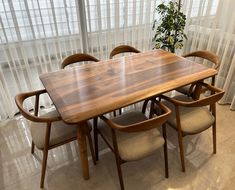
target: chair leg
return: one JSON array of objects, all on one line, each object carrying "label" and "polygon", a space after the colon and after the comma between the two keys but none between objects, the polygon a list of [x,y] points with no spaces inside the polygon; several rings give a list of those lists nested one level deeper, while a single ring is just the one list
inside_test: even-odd
[{"label": "chair leg", "polygon": [[168,161],[167,146],[167,139],[166,130],[166,126],[167,125],[163,124],[163,136],[165,141],[164,146],[164,154],[165,168],[165,177],[168,178],[169,176]]},{"label": "chair leg", "polygon": [[44,182],[46,170],[47,161],[48,153],[48,148],[46,147],[44,147],[43,154],[43,159],[42,166],[41,177],[40,188],[43,188],[44,186]]},{"label": "chair leg", "polygon": [[96,166],[96,160],[94,151],[93,147],[92,140],[90,132],[88,132],[87,136],[89,144],[91,154],[94,166],[95,164]]},{"label": "chair leg", "polygon": [[35,146],[34,142],[32,140],[31,149],[31,154],[34,154],[34,150]]},{"label": "chair leg", "polygon": [[45,139],[43,153],[43,159],[42,168],[41,177],[40,188],[43,188],[44,186],[44,182],[46,170],[47,161],[48,153],[49,143],[50,137],[51,127],[51,123],[47,123],[47,125]]},{"label": "chair leg", "polygon": [[178,131],[178,140],[180,152],[181,163],[182,167],[182,171],[185,172],[185,168],[184,153],[183,142],[183,138],[181,133],[182,132]]},{"label": "chair leg", "polygon": [[153,117],[154,113],[153,115],[154,106],[154,102],[152,100],[151,103],[150,108],[149,119]]},{"label": "chair leg", "polygon": [[115,153],[115,157],[118,173],[120,186],[121,188],[121,190],[124,190],[124,186],[122,173],[120,160],[119,156]]},{"label": "chair leg", "polygon": [[116,110],[114,110],[113,113],[114,117],[116,117]]},{"label": "chair leg", "polygon": [[142,107],[142,113],[145,114],[146,112],[147,105],[149,100],[145,100]]},{"label": "chair leg", "polygon": [[94,121],[94,126],[93,124],[94,128],[94,140],[95,152],[95,156],[97,162],[99,159],[98,144],[98,135],[97,126],[98,118],[95,118]]},{"label": "chair leg", "polygon": [[216,123],[214,123],[212,127],[213,141],[213,153],[216,154]]},{"label": "chair leg", "polygon": [[121,161],[119,155],[118,147],[117,142],[115,131],[115,130],[111,128],[112,138],[114,150],[115,157],[118,173],[120,186],[121,188],[121,190],[124,190],[124,186],[122,174],[121,167]]},{"label": "chair leg", "polygon": [[185,166],[184,155],[183,140],[182,134],[181,127],[180,117],[179,106],[175,106],[176,117],[177,125],[178,142],[179,144],[180,154],[182,169],[183,172],[185,172]]},{"label": "chair leg", "polygon": [[123,114],[122,113],[122,109],[120,107],[119,111],[119,115]]}]

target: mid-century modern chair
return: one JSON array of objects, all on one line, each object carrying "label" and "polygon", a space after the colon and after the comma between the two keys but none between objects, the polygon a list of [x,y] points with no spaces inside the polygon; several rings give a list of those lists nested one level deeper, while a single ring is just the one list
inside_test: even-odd
[{"label": "mid-century modern chair", "polygon": [[64,59],[61,65],[61,69],[63,69],[67,66],[78,62],[89,61],[94,62],[98,62],[99,60],[92,56],[88,54],[82,53],[76,53],[78,54],[74,54],[69,56]]},{"label": "mid-century modern chair", "polygon": [[[166,138],[165,123],[169,116],[171,112],[165,105],[155,100],[153,100],[156,105],[162,111],[161,114],[149,119],[141,112],[137,111],[133,111],[124,113],[123,114],[111,119],[110,120],[103,116],[101,116],[102,121],[98,125],[98,127],[95,127],[95,143],[97,146],[95,146],[96,158],[98,160],[98,140],[97,135],[100,134],[101,136],[115,154],[116,161],[119,178],[120,186],[122,190],[124,189],[123,179],[121,169],[121,164],[130,161],[134,161],[139,160],[150,155],[158,149],[164,145],[165,169],[165,177],[168,178],[168,172],[167,149],[167,143]],[[163,137],[158,129],[162,126],[163,132]]]},{"label": "mid-century modern chair", "polygon": [[209,128],[212,127],[213,141],[213,153],[216,154],[216,102],[222,98],[224,91],[211,85],[199,81],[196,85],[194,93],[200,94],[203,88],[204,88],[212,93],[208,96],[195,100],[187,95],[179,95],[172,98],[162,95],[161,98],[167,100],[162,102],[171,109],[173,114],[169,118],[167,122],[170,126],[177,130],[178,135],[178,139],[182,169],[185,173],[184,151],[183,144],[183,137],[187,135],[191,135],[195,134],[200,133]]},{"label": "mid-century modern chair", "polygon": [[[78,54],[74,54],[69,56],[64,59],[61,65],[61,69],[63,69],[67,66],[72,64],[86,61],[93,62],[99,62],[99,60],[92,56],[88,54],[82,53],[76,53]],[[93,123],[94,126],[98,125],[97,124],[98,118],[96,118],[98,117],[94,118]]]},{"label": "mid-century modern chair", "polygon": [[[201,58],[206,60],[210,62],[213,69],[219,70],[220,62],[219,57],[214,53],[210,51],[204,50],[201,51],[197,51],[193,52],[183,55],[183,57],[187,58],[190,57]],[[176,89],[176,91],[177,91],[184,94],[191,96],[193,91],[193,89],[195,86],[194,84],[190,84]],[[211,82],[212,85],[215,85],[215,76],[213,76]],[[203,88],[201,92],[205,92],[205,88]]]},{"label": "mid-century modern chair", "polygon": [[[140,53],[140,51],[133,47],[128,45],[122,45],[115,47],[111,52],[109,58],[111,59],[115,56],[119,54],[130,53]],[[119,114],[123,113],[122,112],[121,107],[119,110]],[[114,110],[114,116],[116,116],[116,110]]]},{"label": "mid-century modern chair", "polygon": [[[16,95],[15,100],[16,104],[19,109],[20,113],[27,119],[31,121],[30,126],[30,130],[32,138],[32,142],[31,153],[34,154],[34,147],[36,146],[38,149],[43,151],[43,160],[42,165],[41,178],[40,187],[43,188],[44,186],[44,180],[46,171],[46,167],[48,154],[48,150],[55,148],[64,144],[68,143],[77,139],[77,127],[79,127],[77,124],[69,125],[63,122],[59,114],[56,110],[49,112],[43,115],[38,116],[39,106],[39,100],[41,94],[47,93],[45,89],[43,90],[34,91],[26,93],[23,93]],[[29,98],[35,98],[34,114],[32,114],[24,108],[24,101]],[[92,156],[94,164],[96,163],[94,155],[94,151],[93,149],[91,136],[89,131],[87,135]],[[89,130],[91,132],[91,126]]]}]

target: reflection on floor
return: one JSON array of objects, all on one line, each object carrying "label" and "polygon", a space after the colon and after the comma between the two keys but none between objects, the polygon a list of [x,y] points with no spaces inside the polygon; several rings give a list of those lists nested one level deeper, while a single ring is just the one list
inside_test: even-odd
[{"label": "reflection on floor", "polygon": [[[217,132],[217,154],[212,156],[212,140],[211,129],[199,135],[184,137],[184,143],[186,151],[186,173],[181,173],[179,159],[176,133],[172,129],[168,128],[168,139],[169,167],[170,176],[168,180],[164,178],[164,168],[163,153],[161,149],[154,155],[141,161],[126,164],[122,165],[125,185],[126,189],[142,190],[157,189],[163,190],[165,189],[172,190],[181,189],[185,190],[198,189],[211,189],[215,190],[220,189],[234,189],[235,181],[235,112],[230,111],[228,106],[222,106],[218,105],[217,110],[218,117],[217,121],[218,125]],[[37,149],[34,156],[30,154],[30,149],[31,139],[28,127],[28,123],[21,117],[12,120],[2,121],[0,124],[0,190],[24,190],[22,189],[34,190],[39,189],[42,156],[42,152]],[[73,142],[50,151],[49,152],[48,164],[44,189],[53,190],[72,190],[74,189],[87,190],[95,189],[100,190],[112,190],[119,189],[119,184],[114,157],[112,153],[106,150],[104,144],[101,145],[102,150],[100,160],[95,167],[90,160],[90,179],[86,181],[82,178],[79,164],[77,143]]]}]

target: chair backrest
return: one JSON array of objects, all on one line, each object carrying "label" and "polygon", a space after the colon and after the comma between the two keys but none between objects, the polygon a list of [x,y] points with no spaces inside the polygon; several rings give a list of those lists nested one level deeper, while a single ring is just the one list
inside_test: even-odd
[{"label": "chair backrest", "polygon": [[65,58],[63,62],[62,61],[61,69],[63,69],[67,66],[69,65],[77,62],[88,61],[98,62],[99,60],[92,56],[88,54],[82,53],[77,53],[79,54],[74,54],[69,56]]},{"label": "chair backrest", "polygon": [[[61,117],[49,117],[51,118],[45,117],[40,117],[38,116],[39,102],[39,98],[41,94],[47,93],[45,89],[43,90],[41,90],[24,93],[17,94],[15,97],[15,101],[18,108],[21,114],[27,119],[34,122],[41,122],[50,123],[52,122],[61,120]],[[34,115],[29,112],[28,110],[24,109],[24,105],[23,107],[24,101],[28,98],[32,97],[35,96],[35,102],[34,111]]]},{"label": "chair backrest", "polygon": [[219,57],[214,53],[210,51],[204,50],[200,50],[202,51],[197,51],[193,52],[183,55],[183,57],[197,57],[205,59],[209,61],[214,64],[214,68],[217,70],[219,69],[220,63]]},{"label": "chair backrest", "polygon": [[162,103],[155,100],[151,100],[159,107],[162,114],[152,118],[148,119],[144,121],[129,125],[120,125],[116,123],[115,123],[111,120],[110,120],[103,116],[101,116],[101,119],[107,124],[114,129],[124,132],[137,132],[149,130],[153,128],[159,127],[164,123],[166,122],[171,113],[171,110]]},{"label": "chair backrest", "polygon": [[140,53],[140,51],[131,46],[127,45],[122,45],[115,47],[111,52],[109,58],[111,59],[116,55],[122,53],[129,53],[127,52],[134,53]]}]

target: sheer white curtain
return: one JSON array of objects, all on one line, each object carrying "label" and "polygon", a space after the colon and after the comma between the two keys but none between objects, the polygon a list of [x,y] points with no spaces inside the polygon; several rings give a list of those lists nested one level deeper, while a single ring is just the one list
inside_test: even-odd
[{"label": "sheer white curtain", "polygon": [[87,28],[88,40],[88,52],[96,56],[101,59],[107,59],[109,54],[114,47],[120,44],[127,44],[135,47],[140,50],[146,50],[151,49],[151,40],[152,36],[151,31],[154,9],[156,2],[155,0],[91,0],[85,0],[85,7]]},{"label": "sheer white curtain", "polygon": [[183,52],[185,53],[204,49],[212,51],[219,55],[221,62],[220,70],[217,76],[216,83],[217,86],[225,90],[225,94],[220,102],[222,104],[231,104],[230,108],[235,111],[235,8],[235,0],[185,0],[181,3],[183,3],[184,12],[186,13],[187,19],[186,32],[189,40],[185,41]]},{"label": "sheer white curtain", "polygon": [[[13,116],[17,111],[14,101],[14,97],[17,93],[29,91],[42,88],[41,84],[38,77],[40,74],[58,69],[62,59],[70,54],[82,51],[82,46],[80,40],[80,20],[78,14],[78,7],[75,0],[39,0],[4,0],[0,2],[0,86],[0,117],[1,119]],[[43,98],[42,106],[50,105],[50,102],[48,98]]]},{"label": "sheer white curtain", "polygon": [[[2,0],[0,3],[0,119],[11,117],[18,111],[13,98],[18,93],[43,88],[38,76],[43,73],[58,70],[62,60],[67,56],[79,52],[87,52],[100,59],[107,59],[109,53],[113,47],[119,44],[130,44],[141,50],[151,49],[151,28],[156,0],[148,0],[144,1],[140,0]],[[51,105],[50,99],[46,96],[41,104],[46,107]],[[29,102],[28,109],[32,108],[32,102]]]}]

